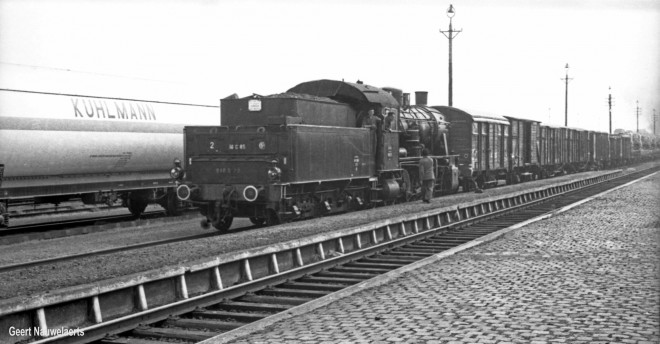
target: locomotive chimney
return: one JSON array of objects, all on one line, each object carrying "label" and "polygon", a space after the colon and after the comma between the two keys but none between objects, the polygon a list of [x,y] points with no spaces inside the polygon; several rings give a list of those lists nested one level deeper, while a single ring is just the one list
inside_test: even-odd
[{"label": "locomotive chimney", "polygon": [[403,102],[402,107],[407,108],[410,106],[410,93],[403,93]]},{"label": "locomotive chimney", "polygon": [[416,101],[416,105],[427,105],[427,102],[428,92],[424,91],[416,91],[415,93]]}]

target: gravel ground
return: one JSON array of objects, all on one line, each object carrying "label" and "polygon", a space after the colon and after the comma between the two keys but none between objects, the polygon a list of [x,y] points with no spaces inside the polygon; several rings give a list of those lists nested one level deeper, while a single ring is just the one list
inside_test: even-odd
[{"label": "gravel ground", "polygon": [[[0,300],[18,296],[27,296],[67,287],[86,284],[167,266],[175,266],[229,252],[237,251],[296,239],[345,227],[381,220],[385,217],[393,217],[435,208],[449,206],[541,186],[598,175],[606,173],[602,172],[590,172],[487,190],[483,194],[470,193],[460,194],[434,199],[431,204],[413,203],[396,205],[341,215],[262,228],[214,237],[95,257],[19,270],[0,274]],[[125,228],[107,238],[108,232],[103,232],[88,241],[85,235],[23,244],[1,248],[0,261],[6,262],[27,261],[45,258],[51,254],[57,256],[94,250],[103,242],[109,245],[120,245],[132,244],[145,240],[160,239],[161,233],[167,233],[169,229],[148,230],[145,234],[130,228]],[[199,232],[199,221],[171,225],[173,232]]]}]

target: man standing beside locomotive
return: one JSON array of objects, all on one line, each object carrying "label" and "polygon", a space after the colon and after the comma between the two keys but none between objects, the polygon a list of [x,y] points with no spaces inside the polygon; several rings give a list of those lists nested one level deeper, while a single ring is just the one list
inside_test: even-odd
[{"label": "man standing beside locomotive", "polygon": [[429,155],[428,149],[424,148],[422,151],[422,157],[419,161],[419,173],[422,189],[422,199],[424,203],[429,203],[433,195],[434,179],[435,179],[434,172],[434,164],[433,159],[427,156]]},{"label": "man standing beside locomotive", "polygon": [[394,114],[395,113],[390,111],[387,114],[387,116],[385,118],[383,127],[383,131],[387,131],[390,132],[394,129],[393,126],[395,119]]},{"label": "man standing beside locomotive", "polygon": [[376,129],[380,128],[381,120],[380,118],[375,116],[374,113],[375,113],[374,109],[370,109],[369,111],[368,109],[367,115],[362,121],[362,126],[365,127],[373,127]]}]

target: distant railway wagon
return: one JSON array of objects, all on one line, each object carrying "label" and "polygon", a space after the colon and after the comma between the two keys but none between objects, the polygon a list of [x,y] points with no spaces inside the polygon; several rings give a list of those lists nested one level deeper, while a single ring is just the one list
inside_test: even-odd
[{"label": "distant railway wagon", "polygon": [[435,106],[433,107],[445,115],[450,124],[448,139],[448,144],[450,148],[450,153],[458,156],[457,162],[464,184],[472,177],[481,188],[496,184],[499,179],[507,179],[510,160],[508,136],[510,123],[506,118],[495,115],[473,112],[467,112],[457,108],[445,106]]},{"label": "distant railway wagon", "polygon": [[183,154],[182,131],[184,124],[218,124],[220,118],[219,107],[61,94],[2,89],[0,93],[0,164],[5,166],[0,176],[0,207],[3,225],[7,224],[10,201],[31,200],[37,203],[46,202],[56,204],[78,196],[84,203],[113,203],[119,199],[135,215],[142,213],[149,202],[159,202],[170,213],[176,212],[177,200],[173,189],[174,184],[167,172],[174,156]]},{"label": "distant railway wagon", "polygon": [[541,156],[541,148],[539,139],[541,126],[539,121],[525,119],[508,116],[503,116],[509,120],[510,124],[508,135],[509,137],[508,143],[511,156],[510,161],[509,169],[511,176],[510,182],[516,182],[536,179],[540,177]]},{"label": "distant railway wagon", "polygon": [[609,149],[610,145],[609,138],[609,134],[604,132],[599,132],[591,131],[588,133],[589,137],[589,159],[591,166],[595,169],[606,167],[609,162],[609,157],[610,153]]}]

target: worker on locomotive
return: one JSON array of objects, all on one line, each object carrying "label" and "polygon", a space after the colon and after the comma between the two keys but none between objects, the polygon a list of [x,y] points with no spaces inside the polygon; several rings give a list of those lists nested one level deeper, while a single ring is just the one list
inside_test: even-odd
[{"label": "worker on locomotive", "polygon": [[[415,191],[422,183],[419,173],[419,163],[423,146],[428,149],[436,179],[432,186],[431,194],[452,193],[458,190],[458,170],[455,166],[455,157],[449,155],[446,143],[447,124],[440,112],[424,104],[411,106],[399,89],[383,89],[363,84],[329,80],[318,80],[300,84],[281,94],[264,97],[256,95],[240,99],[222,99],[221,104],[222,124],[214,127],[186,127],[184,131],[185,156],[176,172],[178,199],[198,205],[205,218],[204,223],[224,231],[229,229],[234,217],[247,217],[255,224],[271,224],[338,213],[374,206],[419,199]],[[384,121],[375,114],[388,113]],[[366,118],[360,118],[359,113],[366,113]]]}]

